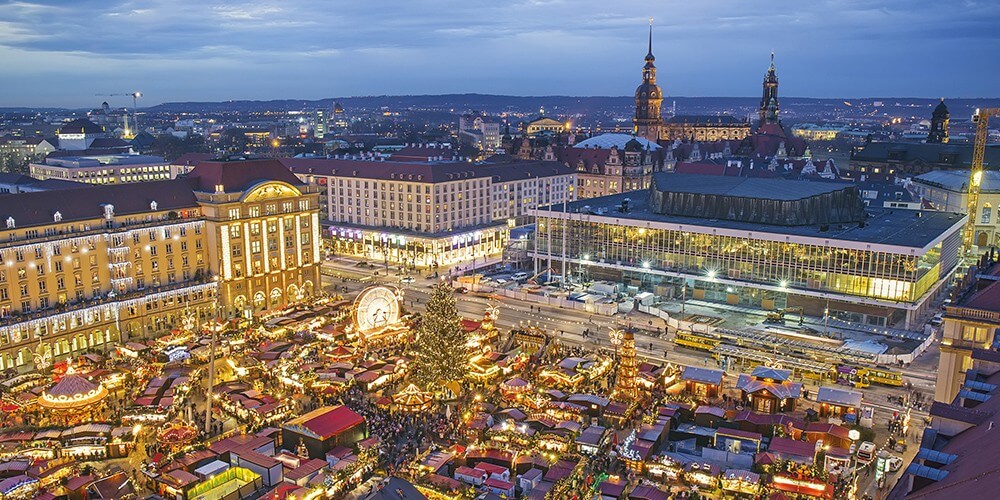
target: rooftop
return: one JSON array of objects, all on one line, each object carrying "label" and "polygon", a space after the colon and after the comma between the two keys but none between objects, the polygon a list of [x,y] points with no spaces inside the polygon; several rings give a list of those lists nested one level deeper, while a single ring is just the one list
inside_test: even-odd
[{"label": "rooftop", "polygon": [[[933,186],[961,193],[963,195],[967,193],[970,174],[969,170],[960,169],[956,170],[933,170],[912,178],[914,182]],[[1000,192],[1000,171],[994,170],[984,170],[980,188],[980,193],[996,193]]]},{"label": "rooftop", "polygon": [[284,428],[296,432],[305,431],[320,439],[324,440],[342,433],[353,427],[364,424],[366,419],[346,406],[341,405],[337,406],[319,408],[296,418],[286,423]]},{"label": "rooftop", "polygon": [[68,168],[81,168],[94,167],[106,165],[150,165],[167,164],[161,156],[143,155],[121,154],[104,154],[102,155],[56,156],[46,157],[44,164],[50,166],[54,166]]},{"label": "rooftop", "polygon": [[60,135],[65,134],[97,134],[105,132],[104,128],[85,118],[78,118],[63,125],[59,130]]},{"label": "rooftop", "polygon": [[186,176],[195,190],[211,193],[217,192],[217,187],[222,186],[224,192],[229,193],[242,192],[254,185],[264,181],[281,181],[297,187],[303,184],[281,161],[272,159],[260,160],[214,161],[202,161]]},{"label": "rooftop", "polygon": [[[566,210],[571,213],[586,213],[599,216],[618,224],[628,221],[633,225],[639,222],[656,222],[686,226],[695,226],[772,234],[780,237],[795,236],[869,244],[878,244],[921,249],[938,241],[946,234],[960,229],[965,219],[965,215],[936,211],[896,210],[873,208],[866,209],[867,217],[863,228],[858,224],[830,224],[827,231],[822,231],[822,225],[783,226],[750,222],[660,214],[650,211],[647,191],[635,191],[596,198],[575,201],[567,204]],[[538,211],[540,215],[550,209],[556,213],[562,212],[562,204],[549,207],[540,207]],[[623,213],[618,209],[625,199],[629,199],[629,210]],[[708,181],[704,176],[696,176],[704,183]]]},{"label": "rooftop", "polygon": [[[938,164],[953,165],[957,167],[967,166],[971,164],[973,147],[971,144],[888,142],[871,142],[852,155],[852,160],[897,161],[901,163],[919,161],[930,164]],[[988,145],[985,150],[984,167],[990,167],[997,168],[1000,164],[1000,145]]]},{"label": "rooftop", "polygon": [[492,177],[494,182],[504,182],[523,179],[572,174],[576,170],[558,162],[527,160],[510,160],[487,163],[475,163],[447,160],[423,162],[384,161],[332,158],[283,158],[276,160],[298,175],[313,175],[348,177],[363,179],[410,181],[433,183],[449,182],[466,179],[476,179]]},{"label": "rooftop", "polygon": [[9,217],[14,219],[17,228],[55,224],[55,213],[59,212],[63,223],[101,218],[105,215],[103,205],[113,205],[115,216],[131,215],[152,212],[151,202],[157,202],[157,211],[166,211],[199,207],[194,195],[187,182],[174,180],[104,185],[82,185],[78,188],[22,193],[0,197],[0,218],[5,220]]},{"label": "rooftop", "polygon": [[[1000,398],[991,398],[971,410],[962,408],[957,404],[934,402],[931,411],[936,420],[939,416],[949,419],[957,417],[954,413],[961,413],[970,418],[958,418],[973,425],[953,436],[944,436],[937,432],[925,432],[919,452],[905,472],[932,482],[914,492],[907,492],[909,484],[906,477],[902,477],[888,498],[928,499],[947,498],[979,498],[983,491],[993,491],[1000,483],[1000,467],[996,460],[989,459],[1000,446],[1000,435],[993,424],[1000,411]],[[995,373],[986,380],[992,384],[1000,384],[1000,373]],[[934,429],[941,428],[935,424]],[[967,414],[975,411],[975,415]]]},{"label": "rooftop", "polygon": [[860,392],[852,391],[846,389],[842,389],[824,386],[819,388],[816,398],[817,401],[823,403],[830,403],[841,406],[854,407],[860,407],[864,395]]},{"label": "rooftop", "polygon": [[657,189],[663,191],[712,195],[722,195],[734,197],[779,200],[799,200],[852,188],[853,184],[837,182],[803,181],[768,178],[744,177],[730,177],[726,176],[707,178],[703,175],[658,173],[654,175],[654,181]]}]

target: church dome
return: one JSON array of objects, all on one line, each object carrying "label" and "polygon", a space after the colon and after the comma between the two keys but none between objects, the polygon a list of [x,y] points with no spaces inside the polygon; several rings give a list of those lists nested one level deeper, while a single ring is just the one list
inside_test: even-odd
[{"label": "church dome", "polygon": [[933,112],[933,117],[948,117],[950,114],[948,109],[945,103],[943,97],[940,102],[936,107]]},{"label": "church dome", "polygon": [[658,99],[662,98],[662,94],[661,90],[658,85],[650,83],[643,83],[637,87],[635,94],[635,98],[643,98]]}]

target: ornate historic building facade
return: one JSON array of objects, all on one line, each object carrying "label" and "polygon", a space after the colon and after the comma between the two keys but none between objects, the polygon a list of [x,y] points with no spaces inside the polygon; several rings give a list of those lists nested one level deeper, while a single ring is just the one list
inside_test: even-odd
[{"label": "ornate historic building facade", "polygon": [[672,141],[677,140],[695,142],[712,142],[722,140],[742,140],[750,134],[751,125],[749,121],[726,115],[713,116],[709,115],[676,115],[664,121],[660,139]]},{"label": "ornate historic building facade", "polygon": [[558,149],[558,159],[569,167],[576,170],[576,199],[590,198],[630,191],[648,189],[652,174],[662,164],[663,148],[652,141],[625,134],[603,134],[588,139],[572,146]]},{"label": "ornate historic building facade", "polygon": [[319,216],[319,188],[302,182],[277,160],[255,160],[242,162],[202,162],[188,176],[207,225],[207,242],[213,257],[209,265],[212,275],[219,277],[219,301],[239,314],[281,307],[313,294],[320,283],[321,244]]},{"label": "ornate historic building facade", "polygon": [[932,114],[930,129],[926,142],[931,143],[949,143],[949,131],[950,113],[942,97],[941,101],[935,109]]},{"label": "ornate historic building facade", "polygon": [[[0,197],[0,241],[0,370],[29,371],[51,365],[56,360],[95,349],[104,350],[132,339],[150,338],[189,320],[220,314],[227,317],[286,305],[313,292],[318,283],[318,196],[315,188],[301,183],[277,162],[263,169],[258,161],[242,162],[203,162],[185,179],[111,185],[89,185],[60,190],[14,194]],[[221,243],[226,239],[241,244],[238,251]],[[235,264],[246,266],[242,276],[235,272]]]},{"label": "ornate historic building facade", "polygon": [[652,53],[652,25],[650,25],[649,43],[642,74],[642,82],[635,92],[635,114],[633,120],[633,132],[636,136],[645,138],[651,141],[672,141],[676,140],[693,141],[742,140],[750,134],[750,122],[726,115],[717,116],[677,115],[665,121],[662,116],[663,93],[656,80],[655,58]]}]

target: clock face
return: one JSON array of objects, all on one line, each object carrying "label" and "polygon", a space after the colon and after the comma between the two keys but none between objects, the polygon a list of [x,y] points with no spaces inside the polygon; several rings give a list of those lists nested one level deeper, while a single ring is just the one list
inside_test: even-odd
[{"label": "clock face", "polygon": [[358,296],[355,302],[355,323],[359,331],[363,333],[368,333],[379,330],[396,323],[399,319],[399,304],[397,295],[392,289],[380,286],[366,289]]}]

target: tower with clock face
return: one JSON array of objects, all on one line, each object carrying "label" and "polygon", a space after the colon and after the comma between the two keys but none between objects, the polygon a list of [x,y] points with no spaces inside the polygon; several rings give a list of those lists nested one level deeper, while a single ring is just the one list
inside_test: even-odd
[{"label": "tower with clock face", "polygon": [[399,297],[395,291],[385,286],[376,286],[365,289],[356,299],[354,306],[354,323],[359,333],[366,334],[379,331],[398,322],[400,315]]}]

